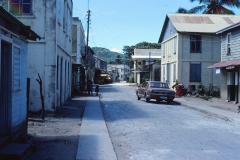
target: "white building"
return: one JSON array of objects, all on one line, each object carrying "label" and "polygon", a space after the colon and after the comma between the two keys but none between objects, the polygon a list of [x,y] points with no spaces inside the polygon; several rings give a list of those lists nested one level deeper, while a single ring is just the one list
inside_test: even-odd
[{"label": "white building", "polygon": [[80,21],[78,17],[73,17],[72,28],[72,93],[76,93],[79,89],[82,91],[84,87],[86,74],[85,72],[84,65],[84,61],[83,57],[85,56],[85,32],[83,28],[81,20]]},{"label": "white building", "polygon": [[134,74],[134,82],[141,84],[144,80],[142,79],[148,77],[148,80],[160,81],[161,69],[160,58],[161,60],[161,49],[134,49],[134,55],[132,55],[132,58],[134,62],[134,66],[133,70]]},{"label": "white building", "polygon": [[38,82],[36,81],[39,72],[43,82],[43,93],[45,104],[45,110],[55,110],[55,108],[62,105],[71,95],[71,72],[72,36],[72,7],[73,5],[72,0],[47,0],[49,1],[34,0],[25,2],[23,1],[12,1],[4,0],[8,2],[8,9],[21,21],[26,25],[31,26],[32,29],[40,35],[41,39],[40,41],[28,41],[28,75],[31,79],[30,92],[30,110],[35,111],[39,111],[41,108],[41,104],[39,86]]},{"label": "white building", "polygon": [[126,81],[126,79],[129,75],[130,71],[130,67],[128,65],[122,64],[109,64],[107,65],[108,71],[110,71],[113,77],[112,78],[113,82],[116,81],[120,80],[121,81]]}]

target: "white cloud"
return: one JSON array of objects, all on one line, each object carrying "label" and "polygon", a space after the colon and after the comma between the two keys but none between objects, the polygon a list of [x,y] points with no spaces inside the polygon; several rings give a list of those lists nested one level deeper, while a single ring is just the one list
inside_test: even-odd
[{"label": "white cloud", "polygon": [[123,53],[122,52],[122,50],[114,48],[110,50],[113,52]]}]

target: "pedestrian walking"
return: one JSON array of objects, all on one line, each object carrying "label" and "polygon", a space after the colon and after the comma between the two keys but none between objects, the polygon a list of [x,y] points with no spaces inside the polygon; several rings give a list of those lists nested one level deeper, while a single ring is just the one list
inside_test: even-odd
[{"label": "pedestrian walking", "polygon": [[92,94],[90,95],[93,95],[92,88],[93,88],[92,85],[92,81],[90,80],[89,79],[87,85],[88,95]]},{"label": "pedestrian walking", "polygon": [[97,84],[96,83],[95,90],[96,96],[98,96],[99,89],[99,85]]}]

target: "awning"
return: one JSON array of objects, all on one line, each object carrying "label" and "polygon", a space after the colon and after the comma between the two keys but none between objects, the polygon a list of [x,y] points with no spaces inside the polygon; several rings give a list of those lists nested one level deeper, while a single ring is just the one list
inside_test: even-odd
[{"label": "awning", "polygon": [[206,68],[211,68],[209,69],[214,68],[221,68],[225,67],[234,66],[240,65],[240,59],[236,60],[224,61],[216,63]]}]

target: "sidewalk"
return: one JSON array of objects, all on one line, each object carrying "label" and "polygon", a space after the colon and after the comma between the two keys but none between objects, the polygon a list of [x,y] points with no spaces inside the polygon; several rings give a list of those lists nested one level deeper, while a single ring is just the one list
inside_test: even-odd
[{"label": "sidewalk", "polygon": [[239,123],[240,125],[240,113],[238,113],[238,104],[234,104],[231,102],[227,102],[221,99],[215,98],[214,98],[211,100],[202,100],[201,98],[187,97],[182,97],[178,98],[175,98],[174,101],[179,103],[183,106],[188,107],[192,109],[194,109],[206,114],[228,121],[234,121]]},{"label": "sidewalk", "polygon": [[87,100],[84,113],[82,120],[82,124],[80,130],[80,136],[79,140],[77,153],[76,158],[76,160],[109,160],[117,160],[117,158],[107,129],[100,104],[99,97],[97,96],[91,96],[87,98]]}]

